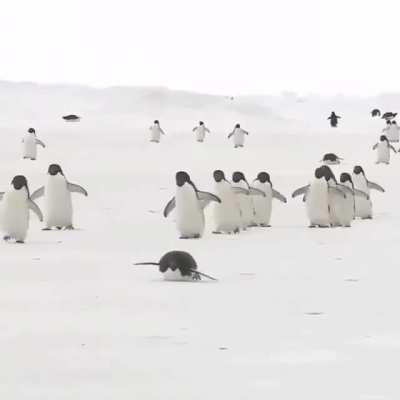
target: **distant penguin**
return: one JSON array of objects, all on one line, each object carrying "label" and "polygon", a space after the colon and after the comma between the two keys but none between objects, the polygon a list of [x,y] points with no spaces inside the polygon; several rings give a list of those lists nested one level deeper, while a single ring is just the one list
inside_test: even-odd
[{"label": "distant penguin", "polygon": [[[215,203],[214,208],[214,226],[215,228],[214,233],[239,233],[241,226],[241,216],[237,198],[235,194],[238,190],[245,191],[242,189],[233,188],[230,182],[226,181],[224,172],[220,170],[215,170],[213,174],[215,182],[215,194],[221,199],[221,203]],[[248,193],[247,189],[244,194]]]},{"label": "distant penguin", "polygon": [[[306,204],[307,215],[310,223],[309,227],[312,228],[318,227],[323,228],[331,227],[331,219],[329,211],[329,192],[338,192],[338,189],[334,187],[329,187],[328,182],[330,179],[325,166],[323,166],[316,169],[314,173],[314,179],[312,183],[298,189],[293,192],[292,197],[294,198],[301,195],[304,195],[303,199],[305,200]],[[340,190],[339,194],[342,194]]]},{"label": "distant penguin", "polygon": [[241,128],[240,124],[236,124],[234,130],[228,135],[228,139],[229,139],[233,136],[234,148],[244,147],[245,135],[249,135],[249,133]]},{"label": "distant penguin", "polygon": [[321,161],[322,162],[326,165],[338,165],[344,159],[339,157],[336,154],[332,153],[326,153],[323,157]]},{"label": "distant penguin", "polygon": [[45,195],[45,228],[42,230],[50,230],[55,227],[55,228],[60,229],[64,228],[70,230],[74,229],[73,224],[73,209],[71,195],[72,192],[83,194],[84,196],[88,196],[87,191],[79,185],[71,183],[67,181],[61,168],[58,164],[51,164],[48,169],[48,176],[46,185],[39,188],[31,196],[32,200],[35,200]]},{"label": "distant penguin", "polygon": [[251,194],[262,196],[266,196],[266,194],[258,189],[251,187],[247,181],[243,173],[239,171],[235,171],[232,176],[232,184],[236,193],[237,198],[241,216],[242,229],[245,230],[249,227],[257,226],[255,219],[255,212],[253,198]]},{"label": "distant penguin", "polygon": [[355,197],[357,196],[369,200],[369,195],[354,188],[354,185],[350,173],[342,173],[340,176],[340,184],[349,189],[346,192],[346,198],[340,197],[339,202],[340,211],[341,219],[341,225],[345,227],[350,227],[353,219],[355,218]]},{"label": "distant penguin", "polygon": [[176,218],[176,225],[181,239],[188,239],[199,238],[203,235],[205,220],[203,209],[212,201],[221,203],[221,200],[215,195],[207,192],[199,191],[191,180],[189,174],[183,171],[176,172],[176,195],[169,201],[164,210],[164,217],[168,217],[172,210],[176,208],[177,213]]},{"label": "distant penguin", "polygon": [[272,201],[274,198],[284,203],[287,203],[287,199],[280,193],[274,189],[272,183],[270,179],[270,175],[266,172],[260,172],[255,180],[253,184],[254,188],[255,188],[265,193],[265,197],[261,196],[254,196],[253,198],[255,213],[255,222],[258,226],[265,227],[270,227],[270,222],[272,210]]},{"label": "distant penguin", "polygon": [[[355,189],[357,189],[365,193],[370,197],[370,189],[373,189],[382,192],[385,190],[379,185],[375,183],[368,181],[365,175],[364,169],[360,166],[354,166],[353,171],[352,178]],[[370,198],[368,200],[362,197],[355,197],[355,217],[363,219],[372,219],[372,202]]]},{"label": "distant penguin", "polygon": [[373,146],[373,150],[377,150],[377,159],[376,164],[384,163],[385,164],[389,164],[390,162],[390,150],[391,150],[395,153],[397,152],[396,151],[393,146],[389,143],[387,136],[381,134],[379,142],[377,143]]},{"label": "distant penguin", "polygon": [[18,243],[24,243],[29,226],[29,210],[33,211],[42,222],[43,218],[42,212],[35,202],[30,198],[27,180],[24,176],[20,175],[14,177],[11,183],[11,188],[8,192],[0,194],[2,201],[0,204],[0,226],[5,236],[2,238],[6,241],[13,239]]},{"label": "distant penguin", "polygon": [[197,270],[197,264],[193,257],[188,253],[183,251],[170,251],[162,256],[159,262],[146,262],[136,263],[133,265],[150,265],[159,266],[159,271],[164,275],[164,279],[170,281],[200,281],[202,276],[215,281],[216,279]]},{"label": "distant penguin", "polygon": [[329,121],[330,119],[330,123],[331,127],[337,127],[338,123],[338,119],[342,118],[341,117],[337,115],[336,115],[334,111],[333,110],[331,114],[328,118]]},{"label": "distant penguin", "polygon": [[149,129],[150,129],[150,142],[160,143],[161,134],[164,135],[165,135],[165,133],[161,128],[158,120],[155,120],[153,124]]},{"label": "distant penguin", "polygon": [[387,139],[388,137],[389,142],[399,142],[400,134],[400,129],[395,120],[392,120],[390,124],[386,133]]},{"label": "distant penguin", "polygon": [[66,115],[62,117],[66,122],[78,122],[80,119],[80,117],[74,114],[69,114],[71,115]]},{"label": "distant penguin", "polygon": [[383,119],[390,120],[394,119],[397,115],[397,113],[389,112],[385,112],[382,116],[381,118]]},{"label": "distant penguin", "polygon": [[203,121],[200,121],[198,126],[194,127],[192,131],[196,133],[196,139],[198,142],[202,142],[204,141],[206,132],[209,133],[210,133],[210,131],[205,125]]},{"label": "distant penguin", "polygon": [[381,113],[379,109],[373,109],[371,112],[372,117],[380,117],[381,115]]},{"label": "distant penguin", "polygon": [[25,135],[22,140],[23,148],[23,158],[25,159],[36,160],[37,154],[37,145],[39,145],[45,148],[45,146],[43,142],[36,137],[36,133],[34,128],[29,128],[27,133]]}]

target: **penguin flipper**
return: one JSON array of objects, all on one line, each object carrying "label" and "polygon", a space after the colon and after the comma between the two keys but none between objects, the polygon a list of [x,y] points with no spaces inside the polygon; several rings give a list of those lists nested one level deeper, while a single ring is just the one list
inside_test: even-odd
[{"label": "penguin flipper", "polygon": [[305,194],[306,194],[308,190],[310,187],[310,185],[305,185],[307,186],[304,186],[295,190],[292,194],[292,198],[294,198],[300,195]]},{"label": "penguin flipper", "polygon": [[46,147],[44,143],[39,139],[37,139],[35,140],[36,144],[37,144],[43,147],[44,149]]},{"label": "penguin flipper", "polygon": [[332,192],[341,196],[344,198],[346,198],[346,194],[345,191],[340,188],[336,186],[330,186],[328,189],[329,192]]},{"label": "penguin flipper", "polygon": [[217,281],[219,279],[217,279],[206,274],[198,271],[199,270],[191,269],[191,268],[188,270],[194,274],[198,274],[197,275],[203,276],[211,280]]},{"label": "penguin flipper", "polygon": [[234,193],[235,194],[240,194],[249,195],[250,193],[249,191],[241,187],[233,186],[232,185],[232,190]]},{"label": "penguin flipper", "polygon": [[198,198],[200,201],[205,203],[205,205],[203,208],[207,205],[212,201],[214,201],[218,203],[222,203],[221,199],[217,196],[209,192],[197,191]]},{"label": "penguin flipper", "polygon": [[251,195],[261,196],[266,197],[266,193],[263,191],[259,189],[253,187],[249,187],[249,191]]},{"label": "penguin flipper", "polygon": [[338,184],[339,187],[342,192],[347,193],[351,195],[354,195],[354,191],[350,188],[344,185]]},{"label": "penguin flipper", "polygon": [[3,199],[5,192],[0,192],[0,201]]},{"label": "penguin flipper", "polygon": [[167,204],[165,208],[164,209],[163,214],[165,218],[171,213],[176,206],[176,204],[175,197],[173,197]]},{"label": "penguin flipper", "polygon": [[284,203],[287,203],[287,200],[285,196],[284,196],[280,193],[274,189],[272,189],[273,197],[274,198],[278,199],[279,200]]},{"label": "penguin flipper", "polygon": [[30,198],[26,201],[28,201],[28,205],[29,209],[35,213],[40,221],[41,223],[43,220],[43,215],[40,209],[36,203],[31,199]]},{"label": "penguin flipper", "polygon": [[35,191],[34,191],[32,195],[30,196],[31,200],[36,200],[38,198],[42,197],[44,194],[44,186],[41,187]]},{"label": "penguin flipper", "polygon": [[386,191],[379,185],[373,182],[367,181],[367,184],[368,188],[374,189],[383,193],[384,192]]},{"label": "penguin flipper", "polygon": [[354,189],[354,195],[358,197],[362,197],[368,200],[370,199],[370,196],[366,193],[360,190],[356,189]]},{"label": "penguin flipper", "polygon": [[88,194],[86,190],[82,187],[79,185],[67,182],[67,187],[69,191],[69,192],[73,192],[83,194],[84,196],[88,196]]},{"label": "penguin flipper", "polygon": [[373,147],[373,148],[371,149],[376,150],[378,146],[378,143],[376,143]]}]

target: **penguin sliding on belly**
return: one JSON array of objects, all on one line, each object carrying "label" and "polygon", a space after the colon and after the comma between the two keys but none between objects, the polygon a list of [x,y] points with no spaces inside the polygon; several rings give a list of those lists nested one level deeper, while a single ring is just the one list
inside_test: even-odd
[{"label": "penguin sliding on belly", "polygon": [[42,222],[43,218],[42,212],[35,202],[30,198],[28,184],[26,178],[22,174],[14,177],[11,183],[11,189],[5,193],[0,193],[0,199],[2,199],[0,206],[0,226],[5,236],[2,238],[6,241],[13,239],[18,243],[24,243],[29,226],[29,210],[33,211]]},{"label": "penguin sliding on belly", "polygon": [[176,175],[176,194],[167,204],[164,210],[164,217],[168,217],[172,210],[176,208],[176,225],[181,239],[185,239],[200,238],[203,234],[205,222],[204,209],[211,201],[221,203],[221,199],[215,195],[207,192],[199,191],[191,180],[189,174],[183,171],[179,171]]},{"label": "penguin sliding on belly", "polygon": [[[352,179],[355,188],[369,195],[370,197],[370,188],[382,192],[386,191],[379,185],[373,182],[368,181],[365,175],[364,169],[360,166],[355,166],[353,170]],[[368,200],[364,198],[360,197],[355,197],[355,217],[363,219],[372,219],[373,215],[372,210],[372,202],[370,198]]]},{"label": "penguin sliding on belly", "polygon": [[332,153],[328,153],[324,155],[321,161],[322,162],[326,165],[338,165],[344,159],[339,157],[336,154]]},{"label": "penguin sliding on belly", "polygon": [[221,203],[215,203],[214,210],[214,223],[215,229],[213,233],[217,234],[222,233],[232,234],[233,233],[239,233],[241,226],[241,218],[240,211],[236,194],[239,192],[248,196],[249,191],[241,188],[233,188],[230,182],[226,180],[224,172],[221,170],[215,170],[213,174],[215,182],[215,194],[221,199]]},{"label": "penguin sliding on belly", "polygon": [[71,195],[72,192],[83,194],[84,196],[88,196],[87,191],[82,187],[76,184],[71,183],[67,181],[61,168],[58,164],[51,164],[48,169],[48,176],[46,185],[39,188],[32,195],[32,199],[35,200],[45,195],[45,228],[42,230],[50,230],[55,227],[55,228],[60,229],[64,228],[70,230],[74,229],[73,224],[73,209]]},{"label": "penguin sliding on belly", "polygon": [[270,227],[270,222],[272,210],[272,200],[277,199],[283,203],[287,203],[287,198],[273,188],[272,183],[270,179],[270,175],[266,172],[260,172],[257,177],[254,181],[254,188],[259,190],[266,194],[263,196],[253,196],[254,207],[255,213],[255,221],[258,226],[265,227]]},{"label": "penguin sliding on belly", "polygon": [[133,265],[152,265],[159,266],[159,271],[164,275],[164,279],[170,281],[200,281],[202,276],[212,280],[216,281],[217,279],[198,271],[196,262],[192,256],[188,253],[183,251],[170,251],[161,257],[158,263],[156,262],[146,262],[136,263]]},{"label": "penguin sliding on belly", "polygon": [[377,159],[376,164],[378,164],[383,163],[388,165],[390,162],[390,150],[391,150],[395,153],[397,153],[394,147],[389,143],[388,139],[385,135],[381,135],[380,138],[379,142],[377,143],[373,146],[373,150],[377,150]]}]

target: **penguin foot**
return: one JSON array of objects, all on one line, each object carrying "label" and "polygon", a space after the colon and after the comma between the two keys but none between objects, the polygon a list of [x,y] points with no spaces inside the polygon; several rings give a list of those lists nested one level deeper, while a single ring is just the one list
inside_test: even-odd
[{"label": "penguin foot", "polygon": [[312,224],[308,226],[310,227],[308,228],[316,228],[317,226]]},{"label": "penguin foot", "polygon": [[222,234],[222,232],[220,231],[214,231],[211,233],[216,234]]},{"label": "penguin foot", "polygon": [[16,243],[20,244],[24,244],[25,243],[24,240],[16,240]]},{"label": "penguin foot", "polygon": [[192,274],[192,279],[195,281],[197,281],[201,280],[201,277],[199,273],[195,272]]},{"label": "penguin foot", "polygon": [[35,158],[30,158],[30,160],[34,161],[35,160],[37,159]]},{"label": "penguin foot", "polygon": [[238,228],[237,228],[232,232],[235,234],[239,234],[240,233],[240,229]]},{"label": "penguin foot", "polygon": [[259,225],[255,223],[252,223],[248,226],[251,227],[258,227]]},{"label": "penguin foot", "polygon": [[47,228],[42,228],[42,231],[50,231],[51,229],[51,227],[45,227]]},{"label": "penguin foot", "polygon": [[72,230],[76,229],[72,226],[74,225],[68,225],[70,226],[66,226],[65,229],[68,230]]},{"label": "penguin foot", "polygon": [[264,228],[271,227],[271,225],[267,224],[260,224],[259,226]]},{"label": "penguin foot", "polygon": [[3,237],[3,240],[7,242],[8,241],[12,238],[11,237],[7,235]]},{"label": "penguin foot", "polygon": [[372,216],[366,216],[368,217],[363,217],[360,219],[365,220],[372,220],[373,219]]}]

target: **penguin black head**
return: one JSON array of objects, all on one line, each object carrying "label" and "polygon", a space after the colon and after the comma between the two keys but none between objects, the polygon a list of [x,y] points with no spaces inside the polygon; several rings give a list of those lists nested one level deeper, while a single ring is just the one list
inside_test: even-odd
[{"label": "penguin black head", "polygon": [[28,131],[28,133],[35,133],[35,129],[33,128],[29,128]]},{"label": "penguin black head", "polygon": [[351,175],[347,173],[342,173],[340,176],[340,181],[341,183],[350,182],[352,185],[353,183],[351,177]]},{"label": "penguin black head", "polygon": [[178,187],[182,187],[185,183],[191,183],[191,180],[189,174],[183,171],[180,171],[176,173],[176,183]]},{"label": "penguin black head", "polygon": [[353,173],[357,175],[359,175],[361,172],[364,176],[365,174],[363,168],[360,166],[355,166],[353,169]]},{"label": "penguin black head", "polygon": [[158,120],[154,120],[154,124],[159,124],[159,121]]},{"label": "penguin black head", "polygon": [[15,190],[19,190],[23,188],[24,186],[28,191],[28,186],[27,179],[22,175],[18,175],[14,177],[11,183]]},{"label": "penguin black head", "polygon": [[322,170],[322,167],[320,167],[316,169],[314,174],[315,176],[315,178],[320,179],[326,176],[325,175],[323,168]]},{"label": "penguin black head", "polygon": [[238,122],[235,126],[235,128],[240,128],[241,127],[239,123]]},{"label": "penguin black head", "polygon": [[380,141],[388,141],[388,139],[385,135],[381,135],[380,137]]},{"label": "penguin black head", "polygon": [[397,125],[397,122],[394,120],[393,119],[392,124]]},{"label": "penguin black head", "polygon": [[271,183],[270,179],[270,175],[266,172],[260,172],[257,176],[257,180],[261,182],[262,183],[267,183],[265,182]]},{"label": "penguin black head", "polygon": [[243,173],[239,171],[237,171],[233,173],[232,178],[233,182],[236,183],[240,182],[242,180],[246,181],[246,179]]},{"label": "penguin black head", "polygon": [[389,120],[387,120],[387,125],[391,125],[393,123]]},{"label": "penguin black head", "polygon": [[203,126],[204,124],[203,120],[202,122],[201,120],[199,123],[200,126]]},{"label": "penguin black head", "polygon": [[326,181],[333,180],[337,183],[336,178],[333,172],[330,167],[329,167],[325,165],[321,167],[321,168],[324,174]]},{"label": "penguin black head", "polygon": [[57,164],[51,164],[48,169],[48,174],[54,176],[58,174],[59,172],[62,175],[64,175],[62,170],[60,166]]},{"label": "penguin black head", "polygon": [[221,170],[216,170],[213,172],[213,176],[216,182],[220,182],[224,180],[225,180],[225,176],[223,171]]}]

